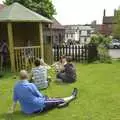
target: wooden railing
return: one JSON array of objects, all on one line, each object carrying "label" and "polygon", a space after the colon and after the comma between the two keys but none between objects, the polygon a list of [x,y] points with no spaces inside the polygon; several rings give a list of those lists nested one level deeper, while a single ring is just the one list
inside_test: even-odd
[{"label": "wooden railing", "polygon": [[22,69],[30,70],[32,68],[34,60],[37,58],[40,58],[40,46],[33,46],[29,47],[15,47],[14,49],[15,61],[15,65],[16,71],[20,71]]}]

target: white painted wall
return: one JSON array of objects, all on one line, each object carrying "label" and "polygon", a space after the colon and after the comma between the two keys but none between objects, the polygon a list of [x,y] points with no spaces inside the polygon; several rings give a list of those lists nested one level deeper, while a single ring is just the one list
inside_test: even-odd
[{"label": "white painted wall", "polygon": [[[81,25],[71,25],[67,27],[66,28],[65,37],[66,35],[65,39],[66,43],[68,40],[71,40],[74,41],[72,40],[79,41],[82,43],[85,43],[85,38],[87,43],[88,42],[90,41],[91,34],[94,30],[91,26]],[[71,34],[72,32],[73,36],[71,38]],[[90,34],[88,34],[88,31],[90,31]],[[68,32],[69,34],[67,37]],[[81,30],[81,35],[80,33]]]}]

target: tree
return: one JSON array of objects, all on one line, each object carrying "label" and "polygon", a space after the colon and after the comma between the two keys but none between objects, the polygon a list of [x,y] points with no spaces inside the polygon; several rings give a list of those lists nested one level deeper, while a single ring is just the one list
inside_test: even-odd
[{"label": "tree", "polygon": [[117,10],[116,10],[114,18],[114,23],[115,23],[113,27],[113,34],[114,38],[119,39],[120,39],[120,8]]},{"label": "tree", "polygon": [[56,11],[54,6],[51,0],[5,0],[4,4],[6,5],[10,5],[15,2],[17,2],[34,11],[46,17],[51,18],[52,18],[52,16],[56,14]]}]

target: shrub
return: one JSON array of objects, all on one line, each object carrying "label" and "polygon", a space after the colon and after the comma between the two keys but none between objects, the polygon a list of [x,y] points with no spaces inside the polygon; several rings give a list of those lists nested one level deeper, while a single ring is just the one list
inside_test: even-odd
[{"label": "shrub", "polygon": [[108,48],[103,44],[99,44],[97,48],[98,52],[98,60],[102,63],[112,63],[112,60],[110,56],[109,55]]},{"label": "shrub", "polygon": [[112,40],[108,37],[104,37],[103,35],[95,35],[97,36],[93,36],[92,35],[91,40],[90,42],[96,44],[98,53],[98,60],[103,63],[112,63],[112,60],[110,56],[109,57],[109,52],[107,47],[111,41]]}]

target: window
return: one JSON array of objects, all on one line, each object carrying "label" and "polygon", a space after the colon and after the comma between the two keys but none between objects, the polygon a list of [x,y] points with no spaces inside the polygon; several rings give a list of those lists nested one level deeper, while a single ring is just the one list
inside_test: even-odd
[{"label": "window", "polygon": [[79,33],[81,36],[81,32],[82,32],[80,29]]},{"label": "window", "polygon": [[83,30],[85,31],[81,31],[81,35],[83,36],[87,36],[87,31]]},{"label": "window", "polygon": [[87,38],[86,39],[85,37],[84,42],[87,42]]},{"label": "window", "polygon": [[57,39],[58,39],[58,36],[54,37]]},{"label": "window", "polygon": [[66,35],[67,39],[68,37],[68,32]]},{"label": "window", "polygon": [[60,33],[59,36],[59,44],[60,42],[61,40],[62,42],[62,37]]},{"label": "window", "polygon": [[91,31],[89,30],[87,30],[87,35],[90,35]]}]

